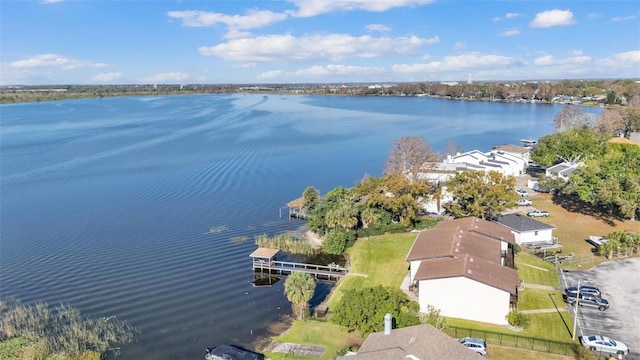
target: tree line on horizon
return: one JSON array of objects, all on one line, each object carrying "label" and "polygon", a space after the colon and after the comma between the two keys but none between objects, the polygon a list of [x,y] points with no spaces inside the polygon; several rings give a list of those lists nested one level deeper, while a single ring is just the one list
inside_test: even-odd
[{"label": "tree line on horizon", "polygon": [[467,83],[422,82],[375,85],[362,83],[340,84],[164,84],[86,85],[50,85],[28,86],[0,86],[0,103],[32,102],[81,98],[96,98],[120,96],[138,96],[192,94],[257,93],[280,93],[357,96],[415,96],[422,95],[449,98],[491,101],[527,101],[552,102],[557,95],[575,98],[592,98],[598,100],[588,100],[586,104],[620,105],[624,106],[631,97],[640,97],[640,83],[634,79],[600,79],[602,80],[516,81],[490,81]]}]

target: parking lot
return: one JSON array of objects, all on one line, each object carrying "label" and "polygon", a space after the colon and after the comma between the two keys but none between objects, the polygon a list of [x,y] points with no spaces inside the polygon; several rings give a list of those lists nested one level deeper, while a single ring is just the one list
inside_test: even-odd
[{"label": "parking lot", "polygon": [[[570,286],[577,286],[578,282],[582,285],[589,285],[598,287],[602,292],[602,298],[609,300],[610,308],[602,312],[595,308],[582,307],[578,308],[577,336],[588,335],[603,335],[624,342],[635,356],[627,357],[640,359],[637,354],[640,353],[640,257],[622,260],[606,262],[587,271],[579,270],[561,270],[559,274],[563,289]],[[573,319],[574,313],[574,306],[567,305]]]}]

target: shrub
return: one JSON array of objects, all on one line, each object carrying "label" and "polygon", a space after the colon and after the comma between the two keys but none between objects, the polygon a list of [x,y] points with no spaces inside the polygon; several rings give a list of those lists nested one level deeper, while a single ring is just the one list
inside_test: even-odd
[{"label": "shrub", "polygon": [[519,327],[525,328],[528,324],[528,318],[524,314],[519,312],[516,310],[511,310],[507,316],[506,317],[507,320],[510,326]]},{"label": "shrub", "polygon": [[338,255],[342,254],[347,248],[352,245],[356,238],[355,232],[339,229],[335,229],[328,232],[322,246],[324,251],[329,254]]}]

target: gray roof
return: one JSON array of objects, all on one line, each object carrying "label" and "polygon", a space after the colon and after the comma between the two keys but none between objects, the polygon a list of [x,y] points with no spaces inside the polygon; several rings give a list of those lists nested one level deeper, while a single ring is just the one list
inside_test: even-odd
[{"label": "gray roof", "polygon": [[511,229],[519,233],[539,230],[554,229],[556,227],[539,221],[538,221],[527,216],[516,213],[502,215],[498,218],[498,222]]},{"label": "gray roof", "polygon": [[336,358],[338,360],[387,360],[406,359],[435,360],[449,359],[464,360],[480,360],[481,356],[470,350],[451,337],[428,324],[423,324],[415,326],[394,329],[387,335],[382,332],[373,333],[369,335],[358,351],[357,355],[348,355]]}]

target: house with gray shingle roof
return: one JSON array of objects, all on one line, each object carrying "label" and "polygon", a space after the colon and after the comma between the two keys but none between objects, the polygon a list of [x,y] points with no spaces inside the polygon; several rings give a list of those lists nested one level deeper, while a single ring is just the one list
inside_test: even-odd
[{"label": "house with gray shingle roof", "polygon": [[515,238],[515,242],[519,245],[530,243],[553,242],[554,238],[552,232],[555,228],[554,226],[538,221],[530,217],[516,213],[499,216],[497,222],[510,229]]},{"label": "house with gray shingle roof", "polygon": [[550,177],[554,177],[563,179],[563,180],[567,181],[569,177],[578,167],[582,165],[581,163],[563,162],[552,166],[546,169],[545,174]]},{"label": "house with gray shingle roof", "polygon": [[417,236],[406,258],[410,265],[410,283],[418,287],[418,300],[421,312],[428,312],[429,305],[439,309],[444,316],[497,324],[506,324],[506,316],[517,301],[519,279],[517,271],[513,267],[515,239],[513,233],[503,225],[477,218],[462,218],[439,222],[433,229],[421,231]]},{"label": "house with gray shingle roof", "polygon": [[428,324],[392,329],[370,334],[359,349],[357,353],[338,357],[337,360],[395,360],[399,359],[438,360],[446,359],[467,360],[482,359],[482,357],[464,346],[455,339]]}]

